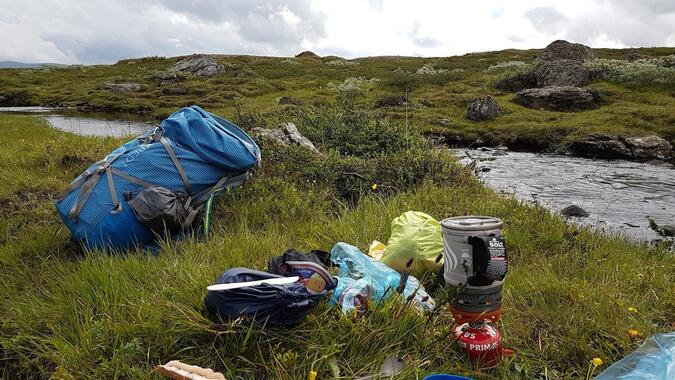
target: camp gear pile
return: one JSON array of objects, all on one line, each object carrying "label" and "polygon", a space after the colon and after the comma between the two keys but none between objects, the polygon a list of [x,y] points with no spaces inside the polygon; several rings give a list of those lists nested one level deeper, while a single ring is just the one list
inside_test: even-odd
[{"label": "camp gear pile", "polygon": [[152,245],[158,236],[177,236],[201,223],[203,209],[216,192],[243,184],[250,175],[248,171],[260,161],[260,151],[255,142],[242,130],[230,122],[195,106],[180,109],[168,117],[157,127],[117,148],[102,160],[95,163],[74,180],[59,197],[56,206],[59,215],[70,231],[73,239],[89,249],[121,250]]}]

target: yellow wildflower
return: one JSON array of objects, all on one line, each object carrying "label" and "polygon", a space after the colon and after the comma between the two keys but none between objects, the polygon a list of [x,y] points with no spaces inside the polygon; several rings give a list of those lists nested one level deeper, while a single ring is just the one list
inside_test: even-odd
[{"label": "yellow wildflower", "polygon": [[629,306],[627,310],[632,313],[637,313],[637,309],[631,306],[630,308]]},{"label": "yellow wildflower", "polygon": [[315,380],[317,376],[317,372],[312,370],[313,371],[310,371],[308,376],[308,380]]},{"label": "yellow wildflower", "polygon": [[628,332],[629,337],[631,338],[635,338],[639,335],[639,331],[634,329],[629,329]]},{"label": "yellow wildflower", "polygon": [[378,186],[375,182],[371,187],[372,190],[376,190],[378,187]]},{"label": "yellow wildflower", "polygon": [[593,358],[591,362],[594,367],[597,367],[602,365],[603,363],[602,359],[601,359],[597,357],[595,358]]}]

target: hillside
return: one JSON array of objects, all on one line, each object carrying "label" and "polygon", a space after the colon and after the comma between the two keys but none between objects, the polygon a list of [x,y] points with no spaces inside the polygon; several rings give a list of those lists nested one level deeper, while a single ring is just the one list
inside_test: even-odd
[{"label": "hillside", "polygon": [[[181,58],[146,58],[121,61],[108,66],[0,70],[0,98],[4,105],[53,105],[92,111],[126,112],[157,121],[184,105],[198,104],[237,123],[249,132],[291,121],[315,144],[320,154],[296,145],[287,146],[259,137],[263,162],[243,188],[220,196],[216,203],[210,236],[163,243],[155,254],[135,250],[122,255],[83,251],[69,241],[69,233],[55,213],[53,201],[74,177],[126,139],[85,137],[57,131],[36,115],[0,115],[0,378],[159,378],[152,371],[155,365],[176,359],[221,371],[229,379],[305,379],[315,370],[319,379],[331,378],[338,367],[342,379],[372,374],[388,356],[401,356],[407,365],[399,378],[416,379],[435,372],[462,374],[478,379],[584,379],[597,356],[605,363],[593,370],[595,374],[634,350],[647,336],[672,330],[675,320],[675,259],[670,241],[648,244],[574,225],[540,206],[492,191],[443,147],[429,145],[423,134],[441,135],[460,144],[471,144],[479,136],[484,144],[504,143],[518,149],[563,150],[573,141],[592,132],[620,133],[626,136],[656,134],[674,142],[675,98],[669,68],[658,69],[645,60],[640,82],[633,76],[612,76],[612,81],[595,79],[585,87],[597,91],[604,99],[597,109],[575,112],[557,112],[526,108],[512,102],[515,94],[492,87],[498,80],[529,72],[539,50],[511,50],[444,58],[376,57],[347,61],[334,57],[281,58],[242,56],[190,57],[207,76],[169,71]],[[393,300],[372,308],[361,319],[345,315],[324,301],[297,327],[289,329],[257,325],[244,319],[215,324],[205,317],[203,301],[206,289],[225,269],[239,266],[264,270],[269,258],[292,248],[329,250],[336,242],[345,241],[366,251],[372,240],[388,241],[392,219],[409,209],[423,211],[438,219],[460,215],[490,215],[504,219],[509,262],[500,325],[505,345],[517,352],[494,370],[478,372],[452,346],[450,302],[453,292],[435,291],[437,311],[425,316]],[[476,122],[465,119],[468,102],[480,95],[492,95],[504,110],[492,121]],[[674,48],[637,49],[640,55],[657,59],[674,54]],[[596,49],[599,59],[625,58],[627,51]],[[524,64],[498,64],[518,60]]]},{"label": "hillside", "polygon": [[[499,80],[529,70],[541,50],[509,50],[434,58],[394,57],[373,57],[345,60],[338,57],[309,56],[297,58],[216,55],[211,57],[221,66],[217,75],[203,76],[166,71],[183,57],[165,58],[158,57],[124,60],[113,65],[75,66],[37,70],[0,69],[0,105],[41,105],[75,107],[83,110],[138,113],[159,121],[180,106],[198,104],[222,114],[232,114],[236,109],[253,110],[261,116],[282,119],[299,107],[319,107],[332,102],[340,91],[352,93],[356,104],[375,114],[398,120],[407,119],[410,127],[428,134],[440,136],[447,142],[464,147],[477,141],[486,145],[506,144],[513,149],[541,151],[565,151],[571,142],[593,133],[603,132],[625,136],[655,134],[675,143],[675,93],[675,69],[671,65],[675,48],[644,48],[640,49],[594,49],[600,63],[591,67],[591,82],[586,87],[602,99],[600,107],[582,112],[558,112],[527,108],[514,103],[514,93],[494,88]],[[473,98],[491,94],[503,110],[493,121],[477,122],[466,119],[467,106]],[[132,91],[120,92],[104,87],[111,83],[131,83],[138,87]],[[648,61],[668,57],[661,67]],[[285,104],[279,104],[278,98],[287,100]]]}]

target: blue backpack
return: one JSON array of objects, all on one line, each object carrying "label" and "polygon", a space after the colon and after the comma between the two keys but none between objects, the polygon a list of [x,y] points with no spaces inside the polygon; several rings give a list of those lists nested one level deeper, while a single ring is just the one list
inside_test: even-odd
[{"label": "blue backpack", "polygon": [[242,185],[250,176],[249,170],[260,162],[260,151],[255,142],[242,130],[232,123],[208,112],[197,106],[190,106],[173,113],[158,126],[143,135],[124,144],[80,174],[64,191],[56,202],[57,212],[72,234],[72,239],[83,244],[87,249],[122,250],[153,245],[159,236],[177,236],[193,229],[204,217],[204,232],[208,231],[210,205],[216,192]]}]

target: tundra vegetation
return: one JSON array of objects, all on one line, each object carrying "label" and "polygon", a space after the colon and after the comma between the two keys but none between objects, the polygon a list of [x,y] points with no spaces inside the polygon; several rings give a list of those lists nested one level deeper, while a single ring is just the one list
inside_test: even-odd
[{"label": "tundra vegetation", "polygon": [[[245,129],[268,128],[292,121],[322,154],[260,138],[263,160],[251,182],[217,200],[211,236],[163,243],[156,256],[142,251],[118,255],[82,251],[68,242],[68,234],[53,210],[52,199],[77,174],[125,140],[114,138],[89,138],[56,131],[34,116],[0,116],[0,347],[0,377],[51,378],[154,378],[153,366],[174,359],[222,371],[227,378],[305,378],[311,370],[328,379],[336,366],[344,378],[371,374],[387,356],[400,355],[407,364],[401,378],[416,378],[435,372],[467,374],[476,378],[585,378],[592,358],[602,358],[600,370],[634,350],[645,337],[672,329],[675,306],[675,258],[666,243],[649,245],[571,225],[537,205],[492,192],[443,149],[428,145],[422,134],[449,134],[458,139],[554,151],[592,132],[630,135],[656,134],[674,142],[675,102],[671,67],[640,68],[653,60],[668,61],[675,49],[638,49],[649,61],[618,62],[624,51],[596,49],[600,62],[589,63],[594,80],[588,87],[609,99],[599,109],[572,113],[526,109],[510,101],[514,95],[493,87],[500,78],[528,71],[538,51],[510,50],[444,58],[375,57],[353,60],[359,64],[330,63],[340,59],[304,54],[296,58],[217,56],[217,74],[205,77],[167,71],[178,59],[154,57],[121,61],[110,66],[76,66],[30,70],[0,70],[0,98],[5,105],[50,105],[100,111],[134,113],[159,120],[181,106],[197,104],[233,120]],[[338,240],[366,249],[372,240],[387,241],[391,219],[410,209],[426,212],[437,218],[479,213],[504,218],[510,265],[504,292],[504,312],[500,325],[505,344],[518,352],[494,370],[477,373],[452,346],[450,315],[446,307],[452,293],[434,292],[439,310],[423,316],[392,301],[371,309],[363,318],[354,319],[325,303],[314,309],[300,326],[290,329],[273,328],[239,320],[215,324],[203,317],[204,288],[228,267],[264,268],[268,258],[289,248],[328,250]],[[476,122],[464,118],[469,101],[490,94],[503,110],[492,121]],[[139,91],[123,92],[106,90],[104,83],[137,83]],[[635,80],[635,69],[650,77]],[[300,102],[278,102],[284,96]]]}]

